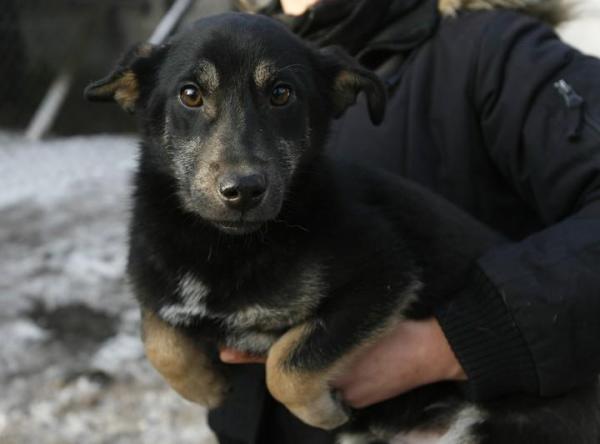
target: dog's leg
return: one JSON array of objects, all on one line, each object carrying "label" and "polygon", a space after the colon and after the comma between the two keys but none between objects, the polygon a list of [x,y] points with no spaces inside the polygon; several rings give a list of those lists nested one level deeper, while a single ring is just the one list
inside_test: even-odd
[{"label": "dog's leg", "polygon": [[292,413],[307,424],[328,430],[338,427],[349,419],[341,404],[334,399],[329,389],[329,379],[332,375],[332,368],[318,371],[306,371],[291,364],[290,359],[298,347],[309,338],[313,330],[313,324],[303,324],[292,329],[282,336],[271,348],[268,355],[266,366],[267,387],[274,398],[285,405]]},{"label": "dog's leg", "polygon": [[220,404],[226,389],[225,378],[217,372],[210,358],[200,345],[196,343],[182,332],[166,323],[153,313],[148,310],[144,309],[142,313],[142,327],[144,346],[147,358],[158,372],[162,375],[172,388],[187,400],[213,408]]},{"label": "dog's leg", "polygon": [[309,425],[329,430],[339,427],[349,420],[349,411],[331,390],[330,383],[356,356],[379,337],[390,330],[392,322],[384,321],[352,345],[344,347],[344,341],[340,339],[338,331],[328,329],[321,320],[303,324],[292,329],[282,336],[271,348],[268,355],[266,367],[267,386],[274,398],[281,402],[296,416]]},{"label": "dog's leg", "polygon": [[[415,276],[406,281],[402,289],[384,284],[379,288],[374,284],[363,283],[355,286],[351,293],[347,288],[343,295],[330,295],[327,302],[321,306],[317,317],[291,329],[279,338],[269,351],[266,366],[267,386],[272,395],[299,418],[309,425],[329,430],[339,427],[349,419],[349,410],[332,390],[330,385],[360,354],[402,322],[407,311],[417,300],[423,284]],[[382,296],[378,298],[369,297],[369,292],[378,293]]]}]

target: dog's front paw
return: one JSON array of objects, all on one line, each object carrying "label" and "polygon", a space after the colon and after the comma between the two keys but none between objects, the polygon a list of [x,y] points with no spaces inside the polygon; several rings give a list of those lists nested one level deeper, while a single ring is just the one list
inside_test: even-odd
[{"label": "dog's front paw", "polygon": [[212,408],[217,407],[222,401],[228,389],[227,381],[223,375],[218,372],[210,358],[202,348],[183,333],[169,325],[150,312],[145,312],[143,318],[143,337],[146,356],[153,366],[164,378],[174,390],[187,400]]},{"label": "dog's front paw", "polygon": [[292,373],[267,368],[267,386],[273,397],[286,406],[290,412],[307,424],[311,426],[327,430],[332,430],[346,423],[349,419],[348,410],[333,396],[326,382],[320,375],[310,374]]},{"label": "dog's front paw", "polygon": [[316,398],[304,403],[293,405],[286,405],[292,413],[308,425],[326,430],[331,430],[341,426],[349,420],[348,410],[339,402],[335,399],[329,391],[324,391]]},{"label": "dog's front paw", "polygon": [[287,360],[291,352],[295,347],[310,330],[307,326],[300,326],[291,330],[276,342],[270,350],[266,365],[266,374],[267,386],[273,397],[283,404],[296,416],[308,425],[331,431],[349,421],[348,410],[344,408],[340,400],[334,397],[329,387],[330,369],[326,369],[322,371],[307,371],[293,367]]}]

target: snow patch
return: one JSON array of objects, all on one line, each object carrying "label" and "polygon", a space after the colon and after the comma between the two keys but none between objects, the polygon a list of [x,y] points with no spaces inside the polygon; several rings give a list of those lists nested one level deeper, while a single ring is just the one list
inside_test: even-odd
[{"label": "snow patch", "polygon": [[120,334],[105,342],[92,358],[91,363],[92,367],[110,374],[116,374],[128,368],[130,364],[144,357],[144,351],[141,339],[137,336],[133,336],[126,334]]},{"label": "snow patch", "polygon": [[[185,401],[172,391],[145,359],[140,336],[140,315],[138,306],[126,283],[125,274],[130,185],[136,161],[136,142],[134,138],[109,136],[76,137],[37,142],[27,141],[15,135],[0,133],[0,297],[2,304],[0,315],[0,382],[0,442],[48,444],[103,444],[173,442],[184,444],[207,444],[216,442],[206,424],[204,409]],[[77,341],[86,346],[75,347]],[[116,321],[102,324],[105,319]]]}]

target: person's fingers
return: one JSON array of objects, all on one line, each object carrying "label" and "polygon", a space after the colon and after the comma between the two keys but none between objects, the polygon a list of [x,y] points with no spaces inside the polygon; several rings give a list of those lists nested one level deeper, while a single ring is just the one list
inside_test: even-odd
[{"label": "person's fingers", "polygon": [[342,397],[346,404],[353,408],[360,409],[368,406],[378,401],[381,398],[376,387],[371,387],[368,385],[351,385],[344,388],[340,389]]},{"label": "person's fingers", "polygon": [[449,347],[434,319],[422,321],[406,321],[401,323],[387,335],[381,338],[357,356],[333,382],[333,386],[338,389],[345,402],[355,408],[362,408],[385,400],[425,384],[450,379],[453,375],[447,374],[445,369],[450,367],[444,347]]},{"label": "person's fingers", "polygon": [[[337,387],[346,403],[354,408],[363,408],[378,402],[380,402],[410,390],[415,386],[415,381],[418,377],[411,374],[413,369],[409,367],[402,368],[402,363],[396,361],[392,361],[385,366],[377,364],[373,365],[366,364],[352,370],[352,378],[337,382]],[[391,371],[389,366],[394,366],[395,370]]]},{"label": "person's fingers", "polygon": [[261,356],[257,356],[241,352],[234,349],[226,348],[222,348],[220,351],[220,358],[224,363],[233,364],[263,363],[265,364],[266,358]]}]

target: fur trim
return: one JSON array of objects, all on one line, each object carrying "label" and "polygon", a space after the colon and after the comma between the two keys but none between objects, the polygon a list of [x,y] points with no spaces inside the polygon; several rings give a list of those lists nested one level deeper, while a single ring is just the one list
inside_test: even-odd
[{"label": "fur trim", "polygon": [[515,9],[539,18],[553,25],[557,25],[562,22],[568,20],[571,16],[568,2],[564,0],[439,0],[439,9],[443,16],[454,16],[460,9],[479,10],[486,10],[504,8]]},{"label": "fur trim", "polygon": [[253,13],[266,6],[270,3],[270,0],[234,0],[233,3],[234,9],[240,11]]},{"label": "fur trim", "polygon": [[[536,17],[555,26],[571,18],[572,17],[570,5],[576,0],[439,0],[438,8],[442,15],[452,17],[460,10],[487,10],[504,8],[511,9],[515,9]],[[249,12],[254,12],[270,3],[270,0],[234,0],[235,7],[239,10]]]}]

